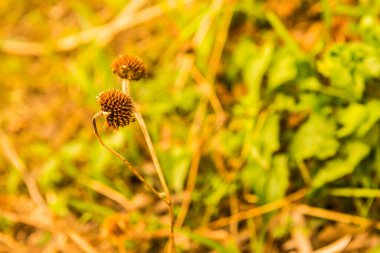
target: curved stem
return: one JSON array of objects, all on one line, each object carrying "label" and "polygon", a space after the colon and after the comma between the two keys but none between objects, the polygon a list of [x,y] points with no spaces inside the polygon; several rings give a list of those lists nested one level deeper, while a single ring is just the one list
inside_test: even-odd
[{"label": "curved stem", "polygon": [[98,132],[96,122],[96,118],[102,115],[104,113],[100,112],[97,112],[93,117],[93,121],[92,119],[93,124],[94,132],[98,140],[102,146],[103,146],[109,151],[121,160],[123,161],[123,162],[132,173],[148,188],[160,199],[161,199],[167,203],[166,199],[156,190],[147,182],[137,170],[137,169],[132,166],[123,156],[110,147],[105,144],[101,138]]}]

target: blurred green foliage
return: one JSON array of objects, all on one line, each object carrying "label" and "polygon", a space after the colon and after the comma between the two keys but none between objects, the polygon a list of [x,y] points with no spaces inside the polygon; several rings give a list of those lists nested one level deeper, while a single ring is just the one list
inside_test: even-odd
[{"label": "blurred green foliage", "polygon": [[[355,197],[356,190],[363,188],[370,191],[360,191],[362,199],[350,200],[340,199],[351,213],[378,220],[378,204],[374,200],[376,195],[371,190],[378,189],[380,182],[380,23],[378,19],[380,8],[378,1],[361,1],[358,6],[338,5],[333,12],[324,5],[323,22],[331,23],[331,15],[348,15],[351,34],[355,39],[342,43],[334,43],[329,35],[322,37],[311,51],[304,52],[290,34],[284,22],[271,11],[266,9],[264,1],[236,1],[233,5],[233,13],[226,43],[215,78],[210,78],[213,51],[223,24],[218,18],[227,15],[227,6],[215,10],[215,19],[201,44],[190,55],[194,57],[195,65],[215,90],[226,116],[223,126],[214,125],[216,114],[213,107],[207,103],[200,121],[196,115],[210,99],[194,78],[188,78],[182,87],[175,87],[174,83],[180,73],[178,59],[184,55],[183,48],[196,34],[204,16],[210,12],[210,5],[198,2],[190,9],[165,13],[166,17],[132,29],[120,35],[106,47],[94,42],[83,46],[72,52],[52,54],[41,57],[23,57],[1,54],[2,70],[0,91],[2,114],[1,125],[11,138],[20,156],[30,170],[36,172],[39,186],[53,212],[62,217],[73,213],[84,220],[100,222],[118,210],[86,185],[86,179],[96,179],[130,199],[143,189],[136,183],[120,161],[116,159],[99,144],[92,132],[91,117],[99,109],[95,97],[99,92],[119,85],[119,80],[110,72],[110,63],[115,55],[125,52],[141,55],[151,69],[152,78],[131,85],[132,94],[145,119],[173,195],[183,196],[195,151],[201,153],[198,176],[192,198],[192,205],[184,224],[192,229],[229,214],[228,198],[248,193],[257,196],[259,205],[273,202],[302,187],[311,187],[312,193],[307,200],[317,206],[326,207],[331,204],[330,190],[333,196]],[[159,185],[149,169],[151,163],[139,127],[134,124],[117,132],[101,133],[106,143],[124,155],[134,165],[148,175],[148,182]],[[106,6],[105,15],[100,17],[89,2],[67,1],[68,8],[78,15],[79,26],[61,27],[61,36],[103,23],[119,10],[124,1],[95,1]],[[30,8],[39,1],[31,1],[30,6],[24,3],[17,7],[15,13],[0,23],[14,22],[23,17],[26,23],[38,25],[30,30],[26,24],[19,24],[26,35],[36,32],[31,38],[48,39],[50,23],[43,27],[45,10]],[[26,192],[20,174],[1,156],[0,161],[2,179],[0,185],[1,194],[21,194]],[[187,232],[192,241],[218,252],[240,252],[233,241],[222,245],[193,232]],[[147,221],[153,227],[160,227],[151,209]],[[202,135],[206,135],[198,151],[193,145]],[[226,170],[224,175],[218,168],[215,156],[222,162]],[[0,220],[0,228],[12,226],[6,221]],[[251,30],[237,29],[244,26],[255,27]],[[177,27],[175,31],[170,30],[174,23]],[[11,7],[3,5],[1,11]],[[258,240],[266,240],[262,234]],[[194,135],[194,129],[201,129]],[[180,207],[175,209],[178,216]]]}]

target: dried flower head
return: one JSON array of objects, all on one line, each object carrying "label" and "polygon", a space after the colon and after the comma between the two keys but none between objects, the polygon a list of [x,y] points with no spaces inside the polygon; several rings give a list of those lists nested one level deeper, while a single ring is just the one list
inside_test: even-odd
[{"label": "dried flower head", "polygon": [[97,97],[97,100],[99,103],[106,120],[103,127],[106,131],[110,128],[117,129],[120,127],[124,127],[130,123],[135,121],[134,114],[135,109],[134,106],[133,101],[131,97],[121,92],[120,90],[113,89],[105,92],[101,92]]},{"label": "dried flower head", "polygon": [[141,58],[138,57],[133,55],[123,54],[124,55],[119,55],[112,63],[111,67],[113,73],[118,75],[121,78],[131,80],[139,80],[142,78],[146,78],[147,74],[147,71],[144,63]]}]

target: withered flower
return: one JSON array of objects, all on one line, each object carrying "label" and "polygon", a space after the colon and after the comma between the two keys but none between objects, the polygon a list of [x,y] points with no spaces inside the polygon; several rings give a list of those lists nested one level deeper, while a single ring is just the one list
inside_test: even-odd
[{"label": "withered flower", "polygon": [[120,90],[113,89],[105,92],[101,92],[97,97],[97,100],[101,106],[101,110],[106,120],[103,126],[104,129],[107,130],[111,128],[116,129],[129,125],[129,123],[135,121],[134,114],[135,109],[134,106],[133,101],[131,97],[121,92]]},{"label": "withered flower", "polygon": [[141,58],[138,57],[133,55],[126,54],[122,54],[115,58],[115,59],[112,63],[111,67],[113,73],[118,75],[119,77],[123,79],[134,80],[136,81],[147,77],[147,71],[144,63]]}]

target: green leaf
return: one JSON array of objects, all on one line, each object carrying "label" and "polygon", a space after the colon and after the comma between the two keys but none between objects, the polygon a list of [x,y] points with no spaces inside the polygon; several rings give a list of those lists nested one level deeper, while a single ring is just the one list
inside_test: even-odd
[{"label": "green leaf", "polygon": [[251,39],[242,37],[236,46],[234,53],[232,56],[232,62],[234,67],[242,69],[252,57],[255,57],[259,51],[257,47],[252,41]]},{"label": "green leaf", "polygon": [[268,181],[266,185],[266,193],[265,202],[271,202],[280,198],[284,197],[289,184],[289,174],[288,161],[287,156],[283,155],[278,155],[280,156],[275,156],[273,160],[273,164],[268,177]]},{"label": "green leaf", "polygon": [[341,110],[338,114],[337,118],[339,123],[342,124],[342,128],[340,128],[337,132],[337,136],[340,137],[344,137],[349,135],[353,133],[365,120],[367,115],[365,106],[356,103],[352,103],[346,108]]},{"label": "green leaf", "polygon": [[345,45],[337,45],[331,49],[325,54],[321,60],[317,62],[317,70],[325,76],[330,78],[333,86],[340,87],[344,87],[349,86],[352,82],[352,77],[349,69],[346,65],[342,64],[342,60],[343,56],[342,55],[345,50]]},{"label": "green leaf", "polygon": [[268,85],[270,90],[272,90],[283,84],[296,78],[298,72],[297,69],[296,63],[294,57],[294,55],[290,54],[289,51],[279,51],[281,52],[276,55],[274,62],[268,72]]},{"label": "green leaf", "polygon": [[22,176],[18,170],[13,170],[13,169],[8,171],[5,183],[7,192],[13,194],[17,193],[19,191],[19,187],[22,182]]},{"label": "green leaf", "polygon": [[60,165],[58,157],[51,157],[50,159],[45,162],[41,169],[41,172],[39,178],[38,176],[38,181],[42,188],[46,190],[53,187],[55,183],[59,182],[62,178],[63,177],[62,173],[59,169]]},{"label": "green leaf", "polygon": [[366,81],[372,78],[378,78],[380,75],[380,56],[376,47],[360,42],[353,42],[344,44],[336,45],[324,54],[321,60],[317,63],[317,67],[320,73],[329,78],[331,85],[343,90],[347,93],[349,100],[358,100],[362,98],[366,85]]},{"label": "green leaf", "polygon": [[321,88],[321,82],[315,77],[309,77],[304,79],[303,79],[299,81],[299,86],[304,90],[319,91]]},{"label": "green leaf", "polygon": [[272,43],[269,42],[260,49],[255,56],[250,59],[244,67],[242,72],[244,81],[247,85],[249,90],[248,95],[253,102],[259,101],[260,95],[260,89],[262,85],[262,80],[265,74],[268,69],[272,56],[274,49],[274,47]]},{"label": "green leaf", "polygon": [[366,104],[367,115],[366,119],[359,127],[357,131],[359,136],[364,136],[375,124],[377,122],[380,120],[380,101],[376,100],[372,100]]},{"label": "green leaf", "polygon": [[185,234],[187,234],[189,238],[196,242],[200,244],[216,251],[216,252],[223,253],[235,253],[239,252],[239,251],[236,246],[234,246],[230,243],[228,247],[225,247],[217,242],[206,237],[202,235],[188,231],[186,231]]},{"label": "green leaf", "polygon": [[209,183],[212,187],[204,201],[208,206],[216,206],[225,195],[227,194],[235,187],[233,183],[229,182],[227,182],[218,177],[213,177]]},{"label": "green leaf", "polygon": [[291,153],[295,159],[300,160],[309,158],[314,157],[321,159],[325,159],[335,155],[339,147],[339,142],[334,138],[335,130],[335,124],[332,120],[328,119],[321,115],[317,114],[312,114],[306,123],[304,123],[296,133],[291,144],[290,149]]},{"label": "green leaf", "polygon": [[337,119],[342,126],[342,128],[337,131],[337,137],[345,137],[356,132],[358,136],[364,136],[373,126],[380,118],[380,102],[376,100],[372,100],[366,104],[359,104],[357,103],[351,104],[346,108],[339,111]]},{"label": "green leaf", "polygon": [[296,105],[294,97],[288,96],[282,93],[277,93],[279,94],[276,94],[274,103],[273,104],[273,109],[278,111],[289,110],[287,111],[292,111],[296,110]]},{"label": "green leaf", "polygon": [[260,199],[260,203],[263,204],[276,200],[284,196],[288,187],[289,183],[289,176],[288,161],[287,156],[283,155],[279,155],[274,157],[270,169],[262,168],[259,164],[254,161],[249,162],[243,169],[241,176],[242,181],[245,186],[251,188],[258,197]]},{"label": "green leaf", "polygon": [[325,167],[321,168],[315,176],[312,183],[312,188],[317,188],[321,187],[327,183],[334,181],[340,178],[353,172],[357,166],[360,162],[362,160],[369,154],[370,150],[369,146],[359,141],[355,141],[348,144],[345,151],[345,156],[348,158],[344,159],[338,158],[327,163]]},{"label": "green leaf", "polygon": [[257,196],[260,200],[260,202],[265,202],[264,200],[266,197],[266,183],[268,179],[268,171],[263,168],[255,161],[248,161],[248,163],[244,166],[240,175],[243,185],[252,190]]},{"label": "green leaf", "polygon": [[66,215],[67,215],[71,212],[70,211],[67,205],[67,196],[66,196],[63,194],[58,194],[60,195],[55,195],[49,202],[49,207],[55,214],[60,216],[63,217]]},{"label": "green leaf", "polygon": [[269,162],[271,161],[272,154],[280,148],[279,135],[280,128],[279,123],[280,125],[280,119],[279,115],[275,114],[271,114],[268,118],[263,127],[255,144],[256,144],[260,151],[260,152],[265,159]]},{"label": "green leaf", "polygon": [[162,166],[165,170],[164,172],[167,176],[170,186],[177,191],[182,191],[184,187],[185,180],[189,169],[191,158],[191,153],[184,148],[180,147],[175,147],[165,152],[160,154]]},{"label": "green leaf", "polygon": [[330,189],[328,194],[334,196],[344,197],[357,198],[380,198],[380,191],[379,189],[361,188],[333,188],[335,189]]},{"label": "green leaf", "polygon": [[104,205],[99,204],[94,202],[84,201],[80,199],[71,199],[67,201],[69,205],[70,206],[80,212],[86,212],[92,214],[96,216],[98,215],[106,217],[112,215],[115,211],[112,209]]},{"label": "green leaf", "polygon": [[261,203],[266,203],[283,196],[287,187],[288,177],[287,158],[284,156],[273,156],[273,153],[277,151],[280,147],[279,135],[280,131],[280,118],[278,114],[273,114],[268,116],[256,140],[249,153],[248,161],[241,174],[241,179],[244,185],[252,189],[255,194],[259,197]]}]

